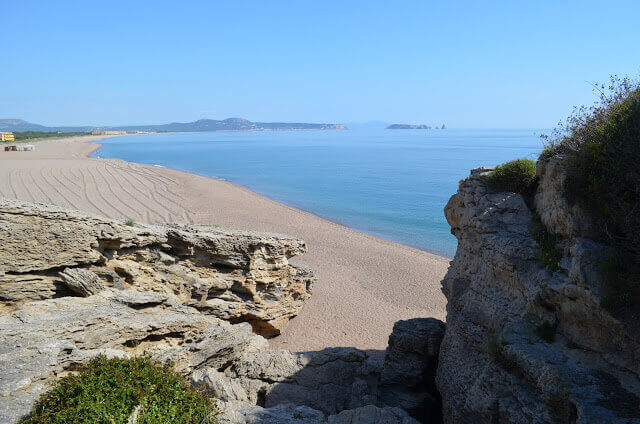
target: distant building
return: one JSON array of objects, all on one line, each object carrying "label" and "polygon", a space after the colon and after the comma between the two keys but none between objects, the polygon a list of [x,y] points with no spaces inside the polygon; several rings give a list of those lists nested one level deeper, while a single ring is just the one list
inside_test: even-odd
[{"label": "distant building", "polygon": [[8,145],[10,146],[5,146],[4,149],[6,151],[34,151],[35,147],[32,145]]},{"label": "distant building", "polygon": [[11,132],[0,132],[0,141],[3,142],[15,141],[15,138],[13,133]]},{"label": "distant building", "polygon": [[107,131],[92,131],[92,135],[122,135],[126,134],[126,131],[119,131],[109,130]]}]

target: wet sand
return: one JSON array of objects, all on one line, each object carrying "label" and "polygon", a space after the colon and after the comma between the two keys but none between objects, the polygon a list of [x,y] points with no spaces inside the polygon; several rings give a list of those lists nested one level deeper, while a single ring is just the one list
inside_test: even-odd
[{"label": "wet sand", "polygon": [[416,317],[432,317],[444,319],[446,301],[440,289],[440,282],[448,267],[449,259],[362,233],[274,201],[231,183],[165,168],[136,164],[120,160],[87,158],[100,145],[87,143],[102,138],[89,136],[36,142],[34,152],[0,152],[0,196],[64,206],[110,217],[149,223],[178,222],[216,224],[226,227],[283,233],[301,238],[308,243],[308,254],[291,259],[293,263],[306,265],[313,269],[318,279],[312,297],[298,317],[291,321],[280,336],[270,340],[272,346],[296,350],[313,350],[336,346],[353,346],[365,349],[383,349],[395,321]]}]

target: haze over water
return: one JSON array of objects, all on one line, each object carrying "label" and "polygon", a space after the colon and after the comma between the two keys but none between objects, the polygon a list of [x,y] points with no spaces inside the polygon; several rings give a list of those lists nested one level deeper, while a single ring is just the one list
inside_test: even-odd
[{"label": "haze over water", "polygon": [[460,180],[468,176],[470,169],[482,166],[493,166],[515,158],[536,159],[542,148],[538,130],[384,130],[357,129],[343,131],[221,132],[153,134],[118,137],[99,141],[104,146],[92,155],[141,163],[164,166],[205,176],[226,179],[285,204],[308,211],[358,230],[390,240],[451,257],[455,253],[456,242],[444,217],[443,209],[451,195],[456,191]]}]

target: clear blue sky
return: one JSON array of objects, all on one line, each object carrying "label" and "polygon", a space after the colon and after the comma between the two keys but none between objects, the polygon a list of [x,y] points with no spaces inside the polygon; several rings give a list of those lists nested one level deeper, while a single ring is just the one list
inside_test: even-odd
[{"label": "clear blue sky", "polygon": [[236,116],[258,121],[354,122],[378,119],[391,122],[436,124],[444,122],[452,128],[536,128],[552,126],[570,112],[572,105],[592,102],[594,95],[586,81],[605,81],[611,73],[638,76],[640,69],[640,2],[636,1],[314,1],[58,1],[0,0],[2,64],[0,68],[0,118],[17,118],[48,125],[74,125],[145,124]]}]

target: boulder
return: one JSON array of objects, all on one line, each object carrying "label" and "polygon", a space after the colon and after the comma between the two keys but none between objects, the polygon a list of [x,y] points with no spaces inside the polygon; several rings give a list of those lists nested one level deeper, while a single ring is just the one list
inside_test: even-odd
[{"label": "boulder", "polygon": [[81,296],[87,297],[96,294],[105,289],[105,285],[101,279],[93,272],[89,270],[80,268],[67,268],[63,271],[60,274],[66,286],[74,292]]}]

